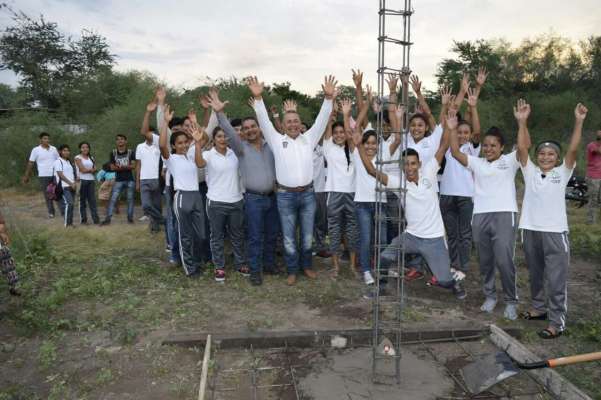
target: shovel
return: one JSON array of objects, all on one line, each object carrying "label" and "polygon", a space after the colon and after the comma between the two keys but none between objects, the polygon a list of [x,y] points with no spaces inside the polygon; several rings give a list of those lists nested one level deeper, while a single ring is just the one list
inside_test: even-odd
[{"label": "shovel", "polygon": [[506,352],[499,352],[477,357],[478,359],[461,369],[461,373],[468,390],[473,394],[478,394],[488,389],[494,385],[508,378],[517,374],[522,370],[546,368],[553,368],[559,366],[591,361],[601,360],[601,352],[597,352],[571,356],[552,359],[530,363],[519,363],[512,360]]}]

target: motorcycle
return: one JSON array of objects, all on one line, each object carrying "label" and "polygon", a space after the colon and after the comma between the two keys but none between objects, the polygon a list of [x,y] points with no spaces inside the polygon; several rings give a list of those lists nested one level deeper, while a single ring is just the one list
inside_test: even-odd
[{"label": "motorcycle", "polygon": [[587,185],[585,179],[581,177],[572,176],[569,181],[566,190],[565,199],[575,203],[576,207],[579,208],[583,207],[588,202],[587,193]]}]

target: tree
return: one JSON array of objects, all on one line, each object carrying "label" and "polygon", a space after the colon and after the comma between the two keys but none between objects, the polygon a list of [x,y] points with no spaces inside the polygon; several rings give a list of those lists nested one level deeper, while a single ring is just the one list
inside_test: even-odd
[{"label": "tree", "polygon": [[4,8],[9,13],[14,25],[6,27],[0,38],[0,69],[10,69],[19,76],[20,84],[29,91],[31,101],[38,101],[44,106],[51,108],[56,108],[60,106],[63,93],[69,86],[77,84],[78,80],[105,70],[110,70],[114,62],[115,56],[109,53],[109,47],[105,38],[93,32],[83,30],[80,38],[75,40],[61,33],[56,23],[46,21],[42,15],[37,21],[31,18],[22,12],[16,12],[4,4],[0,8]]}]

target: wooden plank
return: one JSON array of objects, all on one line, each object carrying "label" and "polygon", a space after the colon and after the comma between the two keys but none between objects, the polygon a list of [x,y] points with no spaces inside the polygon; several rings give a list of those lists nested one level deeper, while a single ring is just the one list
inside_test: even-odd
[{"label": "wooden plank", "polygon": [[202,365],[201,376],[199,388],[198,400],[204,400],[205,398],[206,387],[208,372],[210,356],[211,348],[211,335],[209,334],[206,338],[206,344],[204,350],[203,364]]},{"label": "wooden plank", "polygon": [[[583,400],[592,400],[591,398],[562,376],[557,371],[547,368],[542,369],[526,371],[540,384],[550,393],[558,399]],[[490,339],[495,345],[508,353],[511,358],[521,363],[535,362],[541,359],[533,353],[517,340],[511,337],[507,332],[493,324],[489,327],[491,332]]]}]

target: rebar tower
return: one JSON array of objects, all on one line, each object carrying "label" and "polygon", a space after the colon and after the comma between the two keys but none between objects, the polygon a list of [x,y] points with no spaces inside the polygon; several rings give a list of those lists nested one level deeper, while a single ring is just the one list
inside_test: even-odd
[{"label": "rebar tower", "polygon": [[[386,236],[386,230],[399,236],[404,230],[401,204],[405,203],[406,180],[403,178],[400,189],[390,189],[378,182],[376,187],[377,197],[375,215],[375,287],[373,295],[373,341],[372,376],[375,383],[401,383],[400,372],[402,327],[404,300],[404,286],[403,281],[405,261],[403,243],[396,250],[396,262],[388,268],[382,264],[380,255],[392,238]],[[403,163],[402,157],[390,160],[382,153],[389,150],[385,140],[391,132],[385,132],[384,111],[393,100],[385,96],[386,78],[392,76],[410,76],[410,65],[412,0],[379,0],[378,68],[378,77],[377,100],[380,106],[377,116],[376,130],[378,138],[378,151],[376,159],[376,169],[380,172],[390,173],[392,167],[400,173]],[[401,78],[400,103],[405,106],[405,118],[401,130],[404,131],[407,123],[408,101],[408,85],[403,85]],[[390,8],[386,3],[394,3],[395,8]],[[406,137],[402,135],[402,141],[406,142]],[[402,143],[401,147],[406,148],[406,143]]]}]

